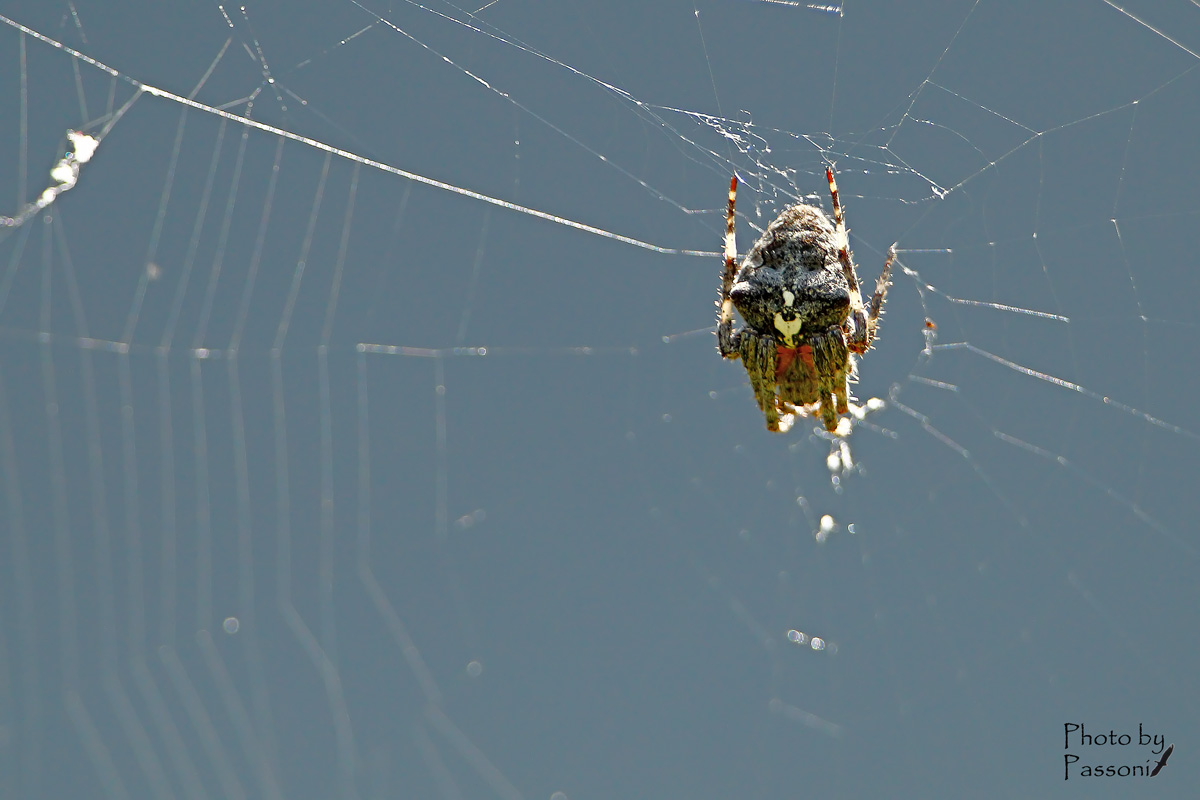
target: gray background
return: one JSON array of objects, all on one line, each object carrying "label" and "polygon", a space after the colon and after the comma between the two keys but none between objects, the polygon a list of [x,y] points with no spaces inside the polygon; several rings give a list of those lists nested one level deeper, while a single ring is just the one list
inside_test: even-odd
[{"label": "gray background", "polygon": [[[742,175],[740,246],[794,197],[824,197],[823,164],[836,161],[861,276],[872,282],[891,240],[903,251],[879,346],[862,362],[858,396],[893,398],[849,439],[859,471],[832,479],[828,443],[804,420],[787,436],[768,435],[737,363],[720,362],[710,332],[720,261],[643,249],[450,193],[146,94],[112,128],[75,188],[33,222],[0,234],[0,797],[474,797],[583,798],[1179,796],[1197,784],[1196,513],[1196,258],[1200,9],[1184,1],[1127,6],[1159,34],[1101,1],[847,3],[844,16],[763,2],[497,2],[466,27],[406,2],[375,8],[394,28],[346,1],[228,5],[76,2],[0,2],[1,13],[145,83],[180,94],[194,99],[431,178],[669,248],[717,250],[729,172]],[[0,213],[12,214],[40,191],[71,127],[99,131],[133,85],[3,25],[0,39]],[[1064,723],[1137,736],[1138,726],[1178,745],[1159,778],[1063,779]],[[1150,751],[1149,747],[1073,747],[1086,764],[1145,765]],[[823,651],[787,640],[790,629],[825,640]],[[838,525],[824,544],[812,534],[825,513]]]}]

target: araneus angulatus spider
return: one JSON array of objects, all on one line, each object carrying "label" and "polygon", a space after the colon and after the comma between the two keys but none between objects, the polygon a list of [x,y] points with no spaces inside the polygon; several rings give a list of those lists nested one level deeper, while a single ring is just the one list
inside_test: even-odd
[{"label": "araneus angulatus spider", "polygon": [[[727,359],[741,359],[769,431],[787,431],[796,416],[820,415],[827,432],[845,434],[849,427],[838,427],[841,416],[849,413],[849,382],[856,378],[855,354],[864,354],[874,341],[896,253],[895,244],[890,247],[868,311],[864,308],[832,168],[826,169],[834,216],[833,222],[819,207],[800,203],[786,208],[774,219],[737,267],[735,228],[736,174],[731,180],[727,205],[724,261],[717,330],[719,352]],[[735,308],[746,324],[735,332],[733,314]]]}]

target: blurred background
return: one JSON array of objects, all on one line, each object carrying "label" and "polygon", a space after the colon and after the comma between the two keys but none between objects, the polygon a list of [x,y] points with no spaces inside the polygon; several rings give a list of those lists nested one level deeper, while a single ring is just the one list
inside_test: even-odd
[{"label": "blurred background", "polygon": [[[111,3],[0,1],[0,216],[0,292],[0,796],[145,798],[1172,797],[1197,784],[1197,421],[1195,415],[1200,11],[1194,3],[1018,2],[803,3],[744,0],[390,2]],[[825,165],[835,164],[860,276],[870,287],[893,240],[900,252],[878,346],[861,361],[857,397],[879,401],[842,441],[803,419],[785,436],[767,433],[740,364],[718,358],[713,331],[726,186],[736,172],[741,251],[788,202],[828,203]],[[1178,746],[1159,777],[1083,777],[1082,765],[1148,768],[1161,748],[1138,743],[1139,729]],[[1133,736],[1129,746],[1064,741],[1068,725]]]}]

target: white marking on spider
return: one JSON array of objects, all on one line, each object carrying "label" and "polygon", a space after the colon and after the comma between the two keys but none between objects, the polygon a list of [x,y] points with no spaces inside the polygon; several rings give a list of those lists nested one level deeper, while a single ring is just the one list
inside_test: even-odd
[{"label": "white marking on spider", "polygon": [[[799,319],[788,320],[784,319],[781,313],[777,312],[774,316],[774,323],[776,328],[783,336],[785,343],[792,345],[795,341],[801,327],[801,323]],[[792,308],[795,300],[795,294],[785,288],[782,292],[786,308]]]},{"label": "white marking on spider", "polygon": [[785,320],[780,312],[774,315],[774,322],[776,329],[780,331],[786,341],[790,344],[794,343],[802,325],[800,319],[789,320]]}]

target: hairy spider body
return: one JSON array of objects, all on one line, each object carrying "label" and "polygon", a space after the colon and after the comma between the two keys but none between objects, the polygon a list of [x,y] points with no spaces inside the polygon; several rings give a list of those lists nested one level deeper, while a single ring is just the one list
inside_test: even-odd
[{"label": "hairy spider body", "polygon": [[[805,204],[791,205],[780,213],[738,265],[734,227],[737,178],[731,180],[727,210],[723,270],[717,330],[719,352],[726,358],[742,360],[769,431],[787,431],[795,416],[819,415],[827,431],[839,432],[839,416],[849,413],[849,384],[856,376],[855,354],[866,353],[874,340],[887,289],[896,245],[891,246],[868,310],[862,301],[832,170],[826,170],[835,218],[831,220],[819,207]],[[746,322],[744,327],[734,330],[733,310]]]}]

